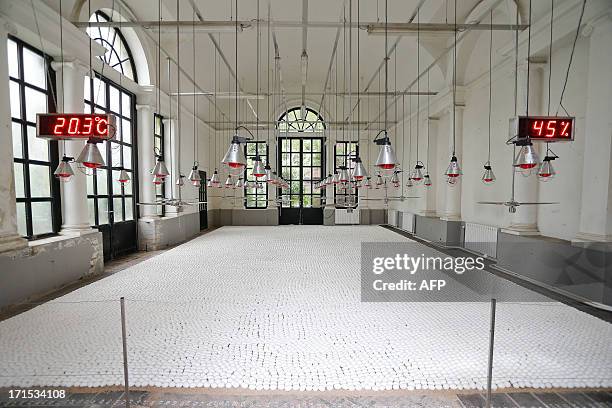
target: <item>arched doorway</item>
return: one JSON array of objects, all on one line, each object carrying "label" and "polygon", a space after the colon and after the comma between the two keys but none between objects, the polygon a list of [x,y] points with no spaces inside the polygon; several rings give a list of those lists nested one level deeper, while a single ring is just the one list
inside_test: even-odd
[{"label": "arched doorway", "polygon": [[323,210],[321,201],[322,193],[313,188],[315,182],[323,178],[325,166],[325,149],[324,136],[325,124],[323,118],[312,109],[297,107],[287,111],[279,118],[278,129],[280,134],[278,142],[278,168],[282,177],[290,184],[279,209],[279,224],[283,225],[294,224],[323,225]]}]

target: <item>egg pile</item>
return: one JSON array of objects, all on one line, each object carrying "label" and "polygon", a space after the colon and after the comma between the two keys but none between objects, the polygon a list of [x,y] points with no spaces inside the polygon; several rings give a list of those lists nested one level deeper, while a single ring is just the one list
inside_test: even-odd
[{"label": "egg pile", "polygon": [[[405,242],[405,238],[379,227],[284,226],[280,227],[225,227],[0,323],[0,386],[121,386],[123,382],[119,297],[126,297],[130,385],[134,386],[236,388],[256,390],[317,391],[342,390],[469,390],[486,388],[489,328],[489,303],[364,303],[360,301],[360,246],[362,242]],[[559,303],[502,303],[498,303],[493,387],[612,387],[612,325]]]}]

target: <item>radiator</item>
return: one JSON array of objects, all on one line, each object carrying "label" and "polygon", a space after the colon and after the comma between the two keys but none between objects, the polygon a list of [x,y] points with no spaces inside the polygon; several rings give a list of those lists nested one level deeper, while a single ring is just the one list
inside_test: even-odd
[{"label": "radiator", "polygon": [[412,233],[414,233],[415,220],[415,216],[413,213],[407,212],[403,212],[402,217],[402,225],[399,227],[403,230]]},{"label": "radiator", "polygon": [[345,209],[335,209],[335,224],[340,225],[356,225],[360,224],[360,211],[357,209],[355,209],[351,212],[349,212]]},{"label": "radiator", "polygon": [[388,211],[387,209],[387,224],[391,226],[397,226],[397,222],[398,218],[397,214],[398,214],[397,210],[393,210],[389,209]]},{"label": "radiator", "polygon": [[497,227],[474,223],[466,222],[464,228],[464,246],[465,248],[478,253],[484,254],[489,257],[496,258],[497,237],[498,229]]}]

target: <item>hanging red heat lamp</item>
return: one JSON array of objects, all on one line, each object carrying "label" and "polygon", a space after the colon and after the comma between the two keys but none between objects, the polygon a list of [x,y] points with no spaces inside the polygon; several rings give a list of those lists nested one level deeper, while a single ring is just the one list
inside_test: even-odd
[{"label": "hanging red heat lamp", "polygon": [[[386,130],[379,132],[379,133],[374,140],[374,144],[381,146],[377,160],[375,164],[379,169],[384,170],[392,170],[396,167],[397,163],[397,158],[393,149],[389,138]],[[379,135],[384,132],[384,137],[379,139]]]},{"label": "hanging red heat lamp", "polygon": [[340,183],[348,183],[350,178],[349,173],[346,166],[341,166],[339,167],[340,171],[339,174],[338,179]]},{"label": "hanging red heat lamp", "polygon": [[539,167],[538,172],[538,180],[545,182],[551,180],[557,174],[552,164],[552,161],[559,157],[548,148],[547,147],[547,153]]},{"label": "hanging red heat lamp", "polygon": [[461,176],[462,172],[460,166],[459,167],[457,156],[453,155],[450,162],[445,174],[449,179],[457,179]]},{"label": "hanging red heat lamp", "polygon": [[125,184],[129,182],[131,179],[128,172],[123,168],[121,168],[121,170],[119,174],[118,180],[121,184]]},{"label": "hanging red heat lamp", "polygon": [[421,182],[423,179],[423,175],[422,170],[424,167],[423,163],[421,161],[417,161],[411,177],[413,181],[417,184]]},{"label": "hanging red heat lamp", "polygon": [[76,160],[77,163],[80,163],[87,168],[96,169],[104,166],[104,161],[100,152],[96,144],[100,141],[97,139],[89,139],[86,144],[82,151]]},{"label": "hanging red heat lamp", "polygon": [[496,178],[492,169],[492,167],[489,161],[487,161],[484,165],[484,173],[481,179],[483,183],[488,184],[492,184],[495,182]]},{"label": "hanging red heat lamp", "polygon": [[515,142],[516,146],[520,146],[520,149],[515,159],[514,166],[523,170],[529,171],[539,165],[539,157],[533,145],[533,144],[529,138],[524,139],[520,139]]},{"label": "hanging red heat lamp", "polygon": [[430,174],[425,174],[424,177],[424,186],[429,187],[433,186],[432,185],[431,179],[429,175]]},{"label": "hanging red heat lamp", "polygon": [[392,176],[390,180],[391,184],[392,182],[393,187],[397,188],[400,187],[399,171],[395,171]]},{"label": "hanging red heat lamp", "polygon": [[372,189],[371,178],[372,177],[367,177],[365,182],[364,187],[368,189]]},{"label": "hanging red heat lamp", "polygon": [[61,161],[58,166],[54,172],[54,176],[61,182],[68,182],[74,174],[72,167],[69,163],[74,160],[72,157],[68,157],[64,155]]}]

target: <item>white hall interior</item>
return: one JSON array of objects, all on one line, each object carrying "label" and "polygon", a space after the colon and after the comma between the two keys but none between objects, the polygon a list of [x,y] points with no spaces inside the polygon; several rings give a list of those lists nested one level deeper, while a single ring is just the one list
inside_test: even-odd
[{"label": "white hall interior", "polygon": [[[578,257],[582,250],[608,251],[612,236],[612,2],[605,0],[243,0],[222,2],[205,0],[5,0],[0,2],[0,129],[4,129],[0,144],[0,311],[30,302],[80,280],[85,281],[104,275],[105,264],[137,252],[162,250],[178,245],[179,252],[199,241],[203,245],[236,244],[232,231],[258,236],[270,226],[296,225],[288,229],[307,242],[298,225],[319,224],[337,239],[339,229],[348,236],[357,225],[385,225],[395,231],[441,248],[461,248],[485,255],[513,277],[578,302],[609,311],[612,306],[612,276],[608,268]],[[63,183],[53,174],[64,156],[77,159],[86,145],[86,140],[47,141],[36,137],[36,113],[114,113],[118,122],[116,140],[98,144],[105,164],[94,172],[72,161],[73,177]],[[533,143],[540,158],[555,154],[553,179],[516,170],[509,120],[520,115],[575,117],[574,140],[556,143]],[[341,184],[320,185],[343,166],[354,167],[351,157],[359,154],[373,186],[342,189]],[[397,186],[390,172],[382,173],[382,185],[377,185],[379,145],[373,142],[382,132],[387,134],[397,157]],[[247,157],[245,172],[233,170],[221,162],[235,133],[252,139],[238,146]],[[273,173],[287,181],[287,187],[253,178],[253,160],[257,151]],[[450,184],[447,169],[452,155],[457,157],[462,174]],[[161,158],[170,173],[156,185],[152,172]],[[489,161],[496,176],[495,183],[483,183],[484,164]],[[432,185],[414,179],[413,168],[420,163]],[[351,242],[358,258],[358,240],[368,241],[362,229]],[[197,186],[190,179],[193,169],[203,178]],[[256,268],[272,260],[252,258]],[[123,170],[130,176],[127,183],[118,182]],[[513,206],[509,201],[547,204]],[[117,295],[116,285],[100,291]],[[395,241],[384,232],[380,242]],[[218,171],[219,187],[210,178]],[[169,254],[165,262],[181,262]],[[283,236],[275,230],[274,244]],[[593,331],[608,332],[595,324]]]}]

